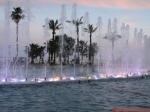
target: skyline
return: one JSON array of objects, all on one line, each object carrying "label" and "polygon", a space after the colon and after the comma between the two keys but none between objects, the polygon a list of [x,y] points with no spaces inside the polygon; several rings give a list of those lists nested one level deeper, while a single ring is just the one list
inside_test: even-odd
[{"label": "skyline", "polygon": [[[139,29],[142,28],[146,34],[150,35],[149,31],[150,27],[149,21],[150,19],[150,7],[148,4],[150,1],[146,0],[140,1],[142,0],[136,0],[137,1],[135,4],[135,0],[129,1],[130,0],[122,0],[122,2],[121,2],[117,0],[110,1],[106,0],[101,0],[101,3],[98,3],[100,5],[95,5],[97,4],[98,0],[89,0],[86,4],[85,1],[87,0],[81,0],[80,2],[77,0],[70,0],[70,2],[66,3],[68,1],[66,0],[57,1],[51,0],[43,0],[45,1],[39,0],[35,0],[38,2],[35,2],[31,1],[31,7],[32,13],[30,29],[31,31],[31,40],[34,41],[36,40],[39,44],[43,38],[43,30],[42,25],[44,25],[45,20],[48,16],[51,19],[58,19],[60,18],[61,8],[61,4],[66,4],[67,12],[67,19],[70,19],[71,17],[72,4],[77,2],[77,17],[84,16],[87,11],[89,13],[89,17],[90,23],[96,25],[97,19],[100,15],[102,17],[103,23],[103,27],[107,28],[107,23],[109,18],[114,19],[112,18],[117,18],[119,23],[118,31],[119,29],[120,31],[120,24],[125,23],[130,25],[131,29],[131,38],[133,35],[133,30],[135,27]],[[0,26],[1,32],[0,32],[2,35],[4,28],[4,0],[0,0],[0,14],[2,18],[0,18]],[[15,33],[14,26],[15,26],[13,22],[11,20],[11,28]],[[14,7],[16,3],[16,0],[14,0],[13,3]],[[104,35],[106,32],[106,30],[104,30]],[[13,33],[13,37],[14,36],[16,35]],[[23,20],[20,24],[22,24]]]}]

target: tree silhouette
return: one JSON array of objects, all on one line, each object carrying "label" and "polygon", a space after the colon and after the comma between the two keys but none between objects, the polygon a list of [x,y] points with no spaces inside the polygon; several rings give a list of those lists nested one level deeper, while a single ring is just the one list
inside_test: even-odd
[{"label": "tree silhouette", "polygon": [[71,37],[70,37],[65,34],[64,37],[64,46],[63,44],[64,48],[63,54],[64,60],[64,64],[67,64],[65,63],[69,64],[70,59],[70,55],[72,55],[74,50],[75,40]]},{"label": "tree silhouette", "polygon": [[38,44],[35,44],[33,43],[29,45],[29,56],[31,59],[31,64],[32,64],[36,63],[34,62],[35,58],[37,58],[39,53],[38,52],[38,48],[39,48]]},{"label": "tree silhouette", "polygon": [[87,42],[86,42],[82,40],[80,40],[79,43],[79,51],[81,56],[82,62],[83,64],[83,59],[86,55],[87,58],[88,52],[88,47]]},{"label": "tree silhouette", "polygon": [[118,39],[122,38],[121,35],[116,34],[115,31],[113,34],[112,31],[109,35],[109,33],[103,38],[110,41],[112,45],[112,63],[114,63],[114,51],[115,43]]},{"label": "tree silhouette", "polygon": [[[49,64],[55,64],[56,62],[55,63],[56,58],[56,54],[58,54],[59,50],[59,46],[60,48],[59,43],[59,36],[55,36],[55,37],[54,41],[53,39],[50,39],[47,43],[47,50],[49,55],[48,60]],[[55,56],[54,54],[55,52]]]},{"label": "tree silhouette", "polygon": [[38,51],[38,55],[40,58],[40,63],[44,64],[44,54],[45,46],[39,46]]},{"label": "tree silhouette", "polygon": [[[49,25],[49,29],[52,30],[52,41],[51,44],[53,44],[53,45],[55,44],[55,35],[57,30],[61,29],[61,24],[58,23],[58,20],[49,20],[48,26]],[[52,52],[52,55],[53,55],[52,58],[55,58],[53,59],[53,64],[55,64],[56,63],[56,54],[54,49],[54,52]],[[53,50],[52,50],[53,51]]]},{"label": "tree silhouette", "polygon": [[79,50],[79,26],[83,24],[82,19],[84,18],[82,17],[79,19],[78,19],[70,21],[65,21],[74,25],[75,25],[76,29],[77,37],[77,49],[76,49],[78,54],[76,62],[78,65],[80,63]]},{"label": "tree silhouette", "polygon": [[85,32],[89,33],[90,40],[89,53],[89,62],[91,65],[91,54],[92,50],[91,52],[92,48],[92,35],[97,29],[97,27],[94,28],[92,24],[89,24],[87,28],[84,28]]},{"label": "tree silhouette", "polygon": [[39,63],[42,63],[43,65],[44,61],[44,52],[45,46],[41,46],[37,44],[32,43],[32,44],[29,45],[29,56],[31,59],[31,64],[34,64],[35,63],[34,60],[39,57],[40,61],[39,59]]},{"label": "tree silhouette", "polygon": [[[92,43],[91,48],[91,52],[92,62],[91,63],[95,62],[94,61],[95,56],[97,53],[98,52],[98,48],[97,43]],[[89,47],[90,47],[90,46],[89,45]]]},{"label": "tree silhouette", "polygon": [[16,23],[16,59],[18,57],[18,53],[19,49],[18,40],[19,30],[18,32],[19,26],[19,24],[20,20],[24,18],[23,9],[22,11],[21,7],[17,7],[13,9],[15,10],[12,11],[11,16],[12,20]]}]

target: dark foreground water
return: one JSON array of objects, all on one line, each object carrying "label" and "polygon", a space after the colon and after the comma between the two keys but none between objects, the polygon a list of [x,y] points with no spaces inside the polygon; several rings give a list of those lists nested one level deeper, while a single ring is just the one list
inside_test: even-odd
[{"label": "dark foreground water", "polygon": [[150,108],[150,79],[144,79],[138,80],[140,79],[136,80],[132,80],[128,81],[127,80],[119,81],[121,80],[113,81],[94,81],[89,83],[85,82],[81,82],[80,84],[76,82],[70,83],[50,83],[46,84],[30,85],[14,85],[0,86],[0,112],[111,112],[112,107],[139,107]]}]

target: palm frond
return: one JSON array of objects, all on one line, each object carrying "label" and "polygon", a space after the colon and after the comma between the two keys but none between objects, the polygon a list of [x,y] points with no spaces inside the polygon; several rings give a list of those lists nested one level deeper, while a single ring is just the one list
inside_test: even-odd
[{"label": "palm frond", "polygon": [[25,16],[23,13],[23,9],[22,11],[21,7],[15,7],[17,8],[13,8],[13,10],[11,14],[11,17],[14,22],[18,24],[20,20],[24,18]]},{"label": "palm frond", "polygon": [[73,20],[72,22],[75,26],[77,23],[77,21]]},{"label": "palm frond", "polygon": [[117,38],[122,38],[122,36],[120,35],[116,35]]},{"label": "palm frond", "polygon": [[62,28],[61,25],[63,24],[58,24],[56,27],[56,29],[61,29]]},{"label": "palm frond", "polygon": [[97,27],[93,29],[93,34],[97,29],[98,27]]},{"label": "palm frond", "polygon": [[83,16],[82,16],[79,21],[82,22]]},{"label": "palm frond", "polygon": [[104,39],[108,39],[108,36],[104,36]]},{"label": "palm frond", "polygon": [[87,32],[89,31],[88,28],[84,28],[84,31]]},{"label": "palm frond", "polygon": [[58,24],[58,20],[55,21],[55,26],[59,25]]},{"label": "palm frond", "polygon": [[68,23],[72,23],[72,21],[67,20],[66,22]]},{"label": "palm frond", "polygon": [[84,23],[82,22],[79,23],[80,25]]}]

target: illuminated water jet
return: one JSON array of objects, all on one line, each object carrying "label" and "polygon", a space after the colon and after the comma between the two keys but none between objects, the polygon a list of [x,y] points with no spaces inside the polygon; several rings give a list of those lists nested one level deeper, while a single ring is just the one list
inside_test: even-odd
[{"label": "illuminated water jet", "polygon": [[[46,55],[44,60],[45,64],[44,67],[39,68],[35,68],[35,72],[29,64],[28,53],[28,47],[26,47],[27,52],[23,58],[25,58],[25,65],[17,64],[16,66],[14,62],[13,46],[9,39],[11,35],[10,26],[10,20],[9,16],[12,5],[10,0],[6,0],[5,15],[5,27],[6,27],[4,32],[6,39],[2,47],[6,49],[2,53],[2,59],[1,57],[2,63],[0,73],[1,74],[0,79],[0,83],[3,84],[24,83],[28,84],[33,83],[52,82],[56,82],[86,80],[97,80],[113,78],[128,78],[146,76],[150,76],[148,71],[150,63],[149,60],[150,53],[148,52],[150,45],[150,40],[148,36],[144,33],[143,29],[139,29],[135,28],[135,32],[131,32],[131,27],[127,23],[123,23],[119,31],[119,26],[118,21],[116,18],[108,20],[108,28],[105,28],[102,21],[102,17],[98,17],[97,28],[98,28],[96,36],[94,34],[96,42],[98,39],[98,46],[99,48],[96,59],[96,63],[94,67],[89,65],[85,65],[87,69],[82,71],[82,74],[80,71],[81,66],[78,67],[74,62],[74,65],[70,67],[67,73],[61,60],[61,65],[62,66],[56,67],[58,69],[53,68],[49,70],[49,65],[47,64]],[[26,18],[23,24],[23,32],[25,31],[26,41],[26,46],[29,46],[30,36],[30,24],[31,18],[30,1],[25,2],[25,6],[23,6],[24,10],[26,13]],[[62,26],[60,33],[61,35],[65,34],[65,24],[67,12],[65,5],[61,5],[61,14],[60,19]],[[83,18],[84,19],[82,29],[89,24],[90,15],[89,12],[86,12]],[[75,3],[72,8],[71,20],[77,20],[77,6]],[[60,52],[62,61],[63,59],[63,46],[64,42],[63,35],[60,43],[61,47]],[[50,38],[49,37],[49,33],[47,32],[48,26],[44,27],[45,35],[46,39]],[[107,29],[105,39],[109,40],[108,45],[107,42],[103,39],[104,35],[104,30]],[[72,58],[76,59],[76,46],[74,46],[74,52]],[[119,43],[122,48],[121,53],[116,51],[120,48],[118,48]],[[75,28],[70,26],[67,30],[72,30],[75,32]],[[130,40],[131,33],[135,34],[134,35],[133,41]],[[109,55],[105,52],[105,48],[108,48]],[[91,72],[92,67],[97,71]],[[76,34],[71,32],[71,35],[75,36]],[[44,23],[47,24],[47,18]],[[82,35],[84,38],[88,35]],[[142,71],[144,67],[146,70]],[[20,36],[24,36],[24,32],[23,34]],[[45,44],[47,48],[47,43],[45,43]],[[22,52],[25,50],[23,48]],[[20,60],[22,58],[20,55]],[[120,41],[123,41],[122,44]],[[108,66],[105,65],[108,63]],[[57,74],[59,75],[52,75]],[[111,41],[111,46],[110,44]],[[110,55],[110,60],[109,58]]]}]

